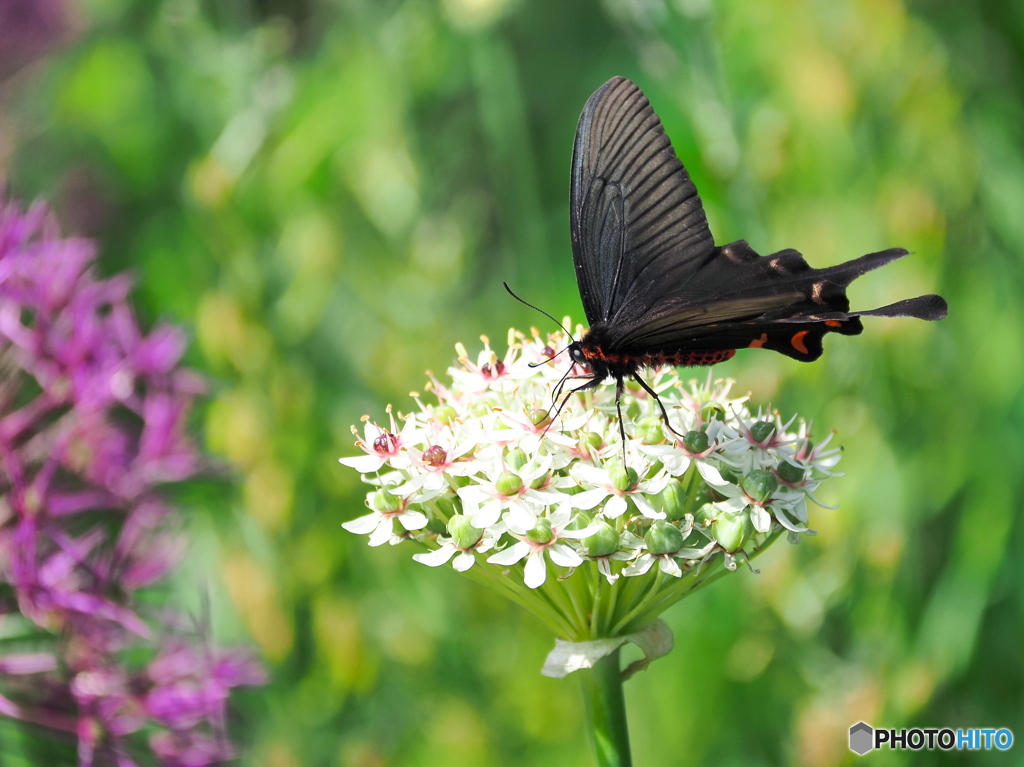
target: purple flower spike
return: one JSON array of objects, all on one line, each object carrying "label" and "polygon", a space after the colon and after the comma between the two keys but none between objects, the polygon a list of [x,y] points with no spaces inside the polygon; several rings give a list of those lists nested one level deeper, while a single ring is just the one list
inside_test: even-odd
[{"label": "purple flower spike", "polygon": [[[0,186],[0,582],[14,598],[0,604],[0,621],[14,609],[35,626],[36,651],[26,653],[24,641],[6,655],[0,644],[0,714],[78,735],[80,766],[153,764],[209,767],[237,756],[226,732],[228,699],[234,687],[264,684],[264,670],[248,655],[211,648],[203,637],[190,642],[176,626],[184,622],[140,613],[135,593],[169,573],[184,549],[177,513],[160,494],[161,484],[191,479],[203,464],[184,429],[193,400],[203,389],[198,375],[177,367],[185,349],[185,334],[168,325],[144,335],[128,302],[132,283],[124,275],[104,280],[93,275],[94,247],[86,240],[61,238],[41,205],[26,211],[4,199]],[[149,665],[127,664],[123,658],[129,649],[137,659],[139,647],[151,648]]]}]

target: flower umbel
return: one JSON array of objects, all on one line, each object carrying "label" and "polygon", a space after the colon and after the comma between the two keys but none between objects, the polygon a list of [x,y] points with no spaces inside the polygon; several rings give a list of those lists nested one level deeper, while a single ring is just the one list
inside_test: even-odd
[{"label": "flower umbel", "polygon": [[94,249],[88,241],[61,238],[41,205],[26,211],[4,200],[0,188],[0,585],[3,595],[0,612],[4,641],[0,646],[0,714],[76,735],[80,766],[151,764],[208,767],[234,757],[224,722],[229,691],[236,686],[262,683],[263,671],[245,654],[212,648],[186,630],[163,630],[176,616],[145,614],[135,594],[169,573],[183,547],[175,532],[177,513],[159,492],[161,484],[191,478],[200,466],[200,457],[185,434],[186,416],[202,382],[178,364],[186,345],[179,329],[165,326],[143,334],[127,301],[131,283],[123,276],[99,280],[92,272]]},{"label": "flower umbel", "polygon": [[[421,550],[413,558],[434,567],[454,560],[454,568],[491,585],[535,613],[563,640],[582,642],[627,636],[649,627],[668,606],[746,562],[787,531],[791,542],[808,533],[806,504],[823,480],[831,476],[839,452],[813,447],[807,426],[773,412],[752,414],[742,398],[730,397],[730,381],[681,382],[675,369],[656,369],[648,379],[667,409],[673,429],[664,428],[657,403],[648,396],[625,397],[626,442],[621,445],[613,385],[571,396],[558,417],[552,421],[553,393],[561,378],[574,372],[567,354],[544,362],[568,341],[560,332],[544,338],[535,330],[528,336],[513,330],[508,335],[508,351],[500,360],[485,337],[485,349],[474,363],[459,345],[459,364],[449,370],[451,384],[432,380],[426,386],[438,400],[399,418],[401,437],[375,450],[367,443],[399,432],[394,420],[383,427],[368,423],[359,446],[369,455],[341,462],[365,472],[371,514],[343,524],[351,532],[371,534],[370,544],[414,542]],[[403,523],[398,535],[392,528],[392,517]],[[381,494],[386,492],[389,505],[382,508]]]}]

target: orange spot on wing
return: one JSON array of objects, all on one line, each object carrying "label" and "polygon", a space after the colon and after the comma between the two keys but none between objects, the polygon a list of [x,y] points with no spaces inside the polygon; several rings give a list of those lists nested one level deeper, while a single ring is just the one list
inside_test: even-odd
[{"label": "orange spot on wing", "polygon": [[761,348],[767,343],[768,339],[767,333],[762,333],[760,338],[753,340],[748,346],[748,348]]},{"label": "orange spot on wing", "polygon": [[841,321],[832,320],[828,320],[823,323],[827,326],[832,327],[841,327],[842,325]]},{"label": "orange spot on wing", "polygon": [[805,354],[810,354],[804,343],[804,337],[810,332],[805,330],[795,333],[791,340],[791,344],[798,352]]}]

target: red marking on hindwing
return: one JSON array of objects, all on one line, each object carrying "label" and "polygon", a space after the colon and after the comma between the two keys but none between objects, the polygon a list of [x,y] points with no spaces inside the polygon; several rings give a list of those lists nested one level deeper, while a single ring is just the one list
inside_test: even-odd
[{"label": "red marking on hindwing", "polygon": [[832,327],[842,327],[842,322],[835,320],[827,320],[823,323],[827,326]]},{"label": "red marking on hindwing", "polygon": [[767,333],[762,333],[761,337],[750,342],[747,348],[763,348],[768,339]]},{"label": "red marking on hindwing", "polygon": [[810,331],[804,330],[805,331],[800,331],[793,335],[790,342],[793,348],[803,354],[810,354],[804,343],[804,338]]}]

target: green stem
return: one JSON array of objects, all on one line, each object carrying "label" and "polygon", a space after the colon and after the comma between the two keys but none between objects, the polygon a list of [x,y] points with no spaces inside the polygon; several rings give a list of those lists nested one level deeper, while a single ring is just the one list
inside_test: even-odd
[{"label": "green stem", "polygon": [[620,666],[620,649],[615,651],[596,662],[593,667],[577,672],[581,678],[592,740],[596,751],[598,767],[628,767],[632,765]]}]

